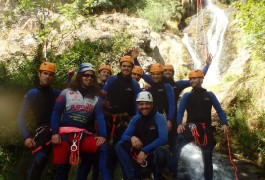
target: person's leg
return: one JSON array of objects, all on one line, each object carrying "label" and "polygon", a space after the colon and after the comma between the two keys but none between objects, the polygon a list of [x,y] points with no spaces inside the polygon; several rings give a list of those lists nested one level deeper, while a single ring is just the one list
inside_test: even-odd
[{"label": "person's leg", "polygon": [[62,140],[62,142],[60,144],[54,145],[53,150],[53,164],[54,166],[52,178],[54,180],[66,180],[68,179],[68,175],[70,168],[71,167],[69,163],[70,151],[70,145],[68,141],[64,140]]},{"label": "person's leg", "polygon": [[154,174],[154,179],[157,180],[161,179],[162,177],[162,171],[164,170],[168,163],[169,157],[169,152],[168,148],[164,147],[165,146],[161,146],[156,148],[153,154],[154,154],[153,158]]},{"label": "person's leg", "polygon": [[86,180],[88,175],[90,171],[94,161],[95,161],[95,154],[81,153],[81,162],[78,167],[77,173],[76,180]]},{"label": "person's leg", "polygon": [[41,151],[37,152],[34,156],[34,158],[29,172],[28,177],[27,179],[29,180],[33,180],[40,179],[43,171],[44,170],[47,163],[49,159],[49,154],[51,153],[44,151]]},{"label": "person's leg", "polygon": [[121,141],[119,141],[116,145],[116,151],[118,155],[118,157],[123,173],[124,179],[130,179],[134,178],[134,171],[132,161],[130,155],[130,149],[129,145]]},{"label": "person's leg", "polygon": [[213,170],[212,159],[212,155],[213,149],[211,148],[201,148],[202,150],[202,155],[204,166],[204,176],[205,180],[212,180],[213,178]]},{"label": "person's leg", "polygon": [[188,126],[185,126],[186,130],[181,134],[178,134],[177,137],[177,144],[175,150],[172,155],[171,155],[169,159],[168,166],[169,170],[173,173],[173,178],[176,179],[177,179],[178,169],[178,163],[181,153],[182,148],[186,145],[194,140],[192,136],[192,134]]},{"label": "person's leg", "polygon": [[98,180],[99,179],[100,169],[99,164],[100,152],[98,152],[95,156],[95,158],[93,164],[92,179],[93,180]]}]

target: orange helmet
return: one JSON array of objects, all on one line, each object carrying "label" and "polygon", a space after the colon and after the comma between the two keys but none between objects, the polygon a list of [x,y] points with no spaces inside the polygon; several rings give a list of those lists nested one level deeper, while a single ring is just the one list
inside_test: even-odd
[{"label": "orange helmet", "polygon": [[159,63],[157,63],[152,65],[151,66],[150,71],[151,73],[156,72],[163,72],[164,70],[163,66]]},{"label": "orange helmet", "polygon": [[164,66],[164,70],[173,70],[174,72],[174,68],[173,65],[169,64],[167,64]]},{"label": "orange helmet", "polygon": [[122,57],[120,61],[120,65],[122,62],[129,62],[133,64],[134,66],[134,59],[130,56],[126,55]]},{"label": "orange helmet", "polygon": [[101,65],[98,70],[98,72],[99,72],[104,69],[107,70],[109,70],[112,74],[112,71],[111,66],[107,65]]},{"label": "orange helmet", "polygon": [[54,73],[55,73],[55,64],[50,62],[44,61],[46,62],[43,62],[40,66],[39,71],[48,71]]},{"label": "orange helmet", "polygon": [[141,67],[139,66],[134,66],[133,71],[132,69],[132,73],[138,74],[141,75],[143,74],[143,71]]},{"label": "orange helmet", "polygon": [[203,72],[201,70],[197,69],[196,70],[192,70],[189,74],[189,79],[192,78],[203,78],[204,76]]}]

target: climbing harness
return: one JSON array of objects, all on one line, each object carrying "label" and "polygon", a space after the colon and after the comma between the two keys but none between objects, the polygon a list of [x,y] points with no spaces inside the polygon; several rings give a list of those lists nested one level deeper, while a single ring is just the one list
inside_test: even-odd
[{"label": "climbing harness", "polygon": [[227,143],[229,158],[230,162],[234,168],[234,172],[236,179],[237,180],[238,180],[237,169],[238,171],[237,167],[234,162],[233,162],[230,148],[230,144],[228,132],[226,134]]},{"label": "climbing harness", "polygon": [[[50,144],[51,144],[51,140],[50,135],[46,135],[51,132],[50,129],[50,127],[48,126],[42,126],[36,129],[36,133],[33,139],[33,141],[35,141],[38,143],[36,144],[40,143],[32,150],[32,154],[34,154]],[[48,137],[40,140],[39,141],[38,139],[42,133],[46,133],[45,135]],[[42,142],[39,143],[39,142],[40,141],[44,141]]]},{"label": "climbing harness", "polygon": [[[113,114],[107,113],[106,112],[104,113],[108,116],[111,116],[112,121],[111,125],[110,123],[108,123],[109,128],[111,126],[111,129],[110,136],[113,140],[115,136],[116,138],[115,130],[119,128],[121,125],[128,126],[128,122],[126,121],[121,120],[123,116],[124,117],[128,116],[129,120],[130,118],[129,116],[128,113],[124,112],[126,113]],[[118,123],[117,118],[121,119],[120,120]]]},{"label": "climbing harness", "polygon": [[71,165],[77,165],[79,163],[80,159],[80,141],[82,137],[83,133],[84,132],[78,132],[80,133],[75,133],[74,136],[71,147],[70,148],[71,152],[70,156],[69,161]]},{"label": "climbing harness", "polygon": [[189,123],[188,126],[190,129],[194,138],[195,142],[196,143],[201,146],[205,146],[209,143],[208,142],[206,131],[206,127],[205,123],[201,123],[201,125],[203,129],[204,132],[203,143],[200,143],[199,139],[200,135],[199,136],[198,130],[196,125],[192,123]]},{"label": "climbing harness", "polygon": [[[132,146],[131,148],[131,156],[133,159],[134,160],[137,162],[137,158],[138,156],[136,152],[133,148]],[[145,164],[141,164],[141,167],[145,167],[144,168],[148,166],[148,163],[146,159]],[[145,158],[147,158],[148,154],[146,154]]]}]

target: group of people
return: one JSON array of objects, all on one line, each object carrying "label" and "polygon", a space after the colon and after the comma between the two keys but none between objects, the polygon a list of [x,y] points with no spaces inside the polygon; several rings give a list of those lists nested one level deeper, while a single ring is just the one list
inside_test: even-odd
[{"label": "group of people", "polygon": [[[18,117],[18,124],[26,147],[31,149],[34,159],[27,179],[39,179],[52,152],[53,156],[53,168],[52,179],[68,179],[69,172],[71,165],[78,165],[76,179],[87,179],[88,174],[93,168],[92,179],[114,179],[115,166],[119,163],[122,169],[124,179],[143,179],[148,178],[163,179],[163,173],[166,168],[172,173],[173,179],[177,179],[178,161],[182,148],[188,143],[193,141],[201,147],[205,167],[204,176],[206,180],[213,179],[212,152],[215,145],[211,123],[211,110],[213,106],[216,110],[223,125],[222,129],[226,134],[228,130],[226,117],[217,99],[214,94],[201,87],[204,77],[211,62],[211,55],[207,58],[205,67],[201,70],[192,70],[189,74],[189,80],[174,81],[173,77],[175,72],[174,68],[171,64],[164,65],[157,63],[150,66],[150,76],[144,72],[137,59],[139,52],[134,49],[130,54],[123,56],[120,60],[120,72],[113,76],[110,65],[101,65],[97,71],[91,63],[82,63],[76,71],[76,75],[72,77],[66,88],[62,91],[52,89],[51,84],[55,75],[55,64],[48,62],[41,63],[38,74],[39,84],[34,88],[28,91],[24,98]],[[27,128],[27,113],[32,110],[36,120],[36,134],[33,139]],[[184,88],[192,87],[191,92],[185,93],[178,106],[179,97]],[[142,90],[138,82],[142,77],[149,85]],[[188,112],[187,121],[183,124],[183,117],[185,110]]]}]

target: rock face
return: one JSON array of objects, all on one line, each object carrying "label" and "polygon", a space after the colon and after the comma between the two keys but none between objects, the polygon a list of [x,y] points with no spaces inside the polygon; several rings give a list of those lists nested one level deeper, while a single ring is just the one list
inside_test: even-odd
[{"label": "rock face", "polygon": [[[72,33],[67,37],[61,40],[58,49],[58,53],[62,52],[72,44],[72,37],[76,37],[82,40],[88,39],[92,41],[113,37],[120,33],[126,33],[130,34],[136,47],[140,47],[142,50],[140,53],[139,60],[142,65],[146,66],[155,61],[159,62],[163,64],[169,63],[174,64],[175,67],[186,63],[183,58],[183,54],[185,53],[185,49],[182,44],[180,38],[176,35],[168,33],[158,33],[151,30],[148,22],[142,19],[128,16],[120,13],[116,13],[112,14],[104,14],[92,17],[92,21],[81,17],[76,20],[80,27],[76,29],[72,28],[72,23],[62,18],[62,24],[60,24],[60,31],[55,31],[51,32],[52,36],[57,37],[62,36],[61,31],[68,28],[72,30]],[[32,56],[38,45],[36,38],[36,23],[34,19],[26,19],[14,28],[6,32],[5,36],[0,36],[0,59],[2,60],[11,58],[11,54],[21,52],[28,57]],[[142,62],[146,61],[150,63],[142,63]]]}]

